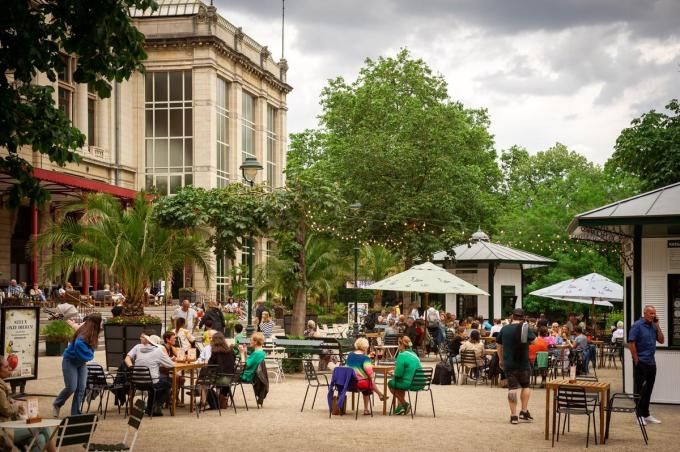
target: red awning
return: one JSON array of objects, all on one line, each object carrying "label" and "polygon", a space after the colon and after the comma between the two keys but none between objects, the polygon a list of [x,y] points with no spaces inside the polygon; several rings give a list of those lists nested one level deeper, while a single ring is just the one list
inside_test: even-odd
[{"label": "red awning", "polygon": [[116,197],[127,199],[132,199],[136,196],[137,191],[109,184],[102,182],[68,174],[51,171],[39,168],[33,168],[33,174],[36,179],[43,181],[49,182],[67,187],[71,187],[87,191],[108,193]]}]

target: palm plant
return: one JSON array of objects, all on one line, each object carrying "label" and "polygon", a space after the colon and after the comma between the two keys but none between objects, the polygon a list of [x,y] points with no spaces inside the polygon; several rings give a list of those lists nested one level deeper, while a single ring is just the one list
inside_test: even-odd
[{"label": "palm plant", "polygon": [[[143,315],[144,287],[151,282],[168,277],[174,269],[180,269],[186,264],[196,264],[202,272],[207,284],[209,283],[211,252],[204,239],[198,232],[189,230],[177,230],[160,227],[154,217],[154,205],[143,192],[138,195],[129,208],[124,208],[119,200],[106,193],[87,194],[65,205],[56,221],[49,224],[46,229],[38,238],[38,247],[44,251],[53,250],[46,262],[46,270],[49,276],[67,278],[72,272],[97,266],[119,281],[126,298],[126,315]],[[79,219],[74,219],[73,213],[83,213]]]},{"label": "palm plant", "polygon": [[[360,251],[360,273],[362,277],[368,280],[376,282],[381,280],[401,270],[401,261],[397,255],[393,253],[383,246],[375,244],[376,245],[364,245]],[[373,308],[380,308],[382,304],[382,291],[375,291],[373,299]]]}]

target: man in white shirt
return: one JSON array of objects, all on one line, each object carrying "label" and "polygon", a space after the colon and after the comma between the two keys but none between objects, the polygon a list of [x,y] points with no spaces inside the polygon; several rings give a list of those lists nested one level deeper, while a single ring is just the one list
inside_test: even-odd
[{"label": "man in white shirt", "polygon": [[190,301],[185,299],[182,303],[174,312],[172,318],[173,320],[179,318],[184,318],[186,321],[185,327],[192,333],[194,329],[194,320],[196,317],[196,311],[190,307]]}]

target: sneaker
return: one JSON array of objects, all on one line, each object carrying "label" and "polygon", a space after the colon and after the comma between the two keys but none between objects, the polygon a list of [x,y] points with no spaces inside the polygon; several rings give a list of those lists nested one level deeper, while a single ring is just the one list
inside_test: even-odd
[{"label": "sneaker", "polygon": [[394,413],[395,415],[399,415],[403,414],[405,407],[406,404],[400,404],[395,408]]},{"label": "sneaker", "polygon": [[59,418],[60,414],[60,407],[53,405],[52,408],[52,416],[57,419]]},{"label": "sneaker", "polygon": [[645,420],[647,424],[661,424],[662,422],[658,419],[653,416],[650,415],[643,419]]},{"label": "sneaker", "polygon": [[648,425],[647,424],[647,423],[644,417],[638,417],[639,423],[644,426]]},{"label": "sneaker", "polygon": [[515,424],[515,425],[519,423],[518,416],[511,416],[510,421],[511,424]]},{"label": "sneaker", "polygon": [[533,418],[530,414],[528,410],[526,411],[520,411],[519,415],[519,419],[526,422],[532,422],[533,420]]}]

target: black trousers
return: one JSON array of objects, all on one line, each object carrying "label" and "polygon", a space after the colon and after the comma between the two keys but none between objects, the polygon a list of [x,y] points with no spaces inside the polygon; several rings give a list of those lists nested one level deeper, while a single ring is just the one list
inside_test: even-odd
[{"label": "black trousers", "polygon": [[640,396],[637,415],[640,417],[647,417],[650,415],[649,410],[650,401],[655,381],[656,373],[656,366],[640,362],[633,368],[634,386],[634,392]]}]

